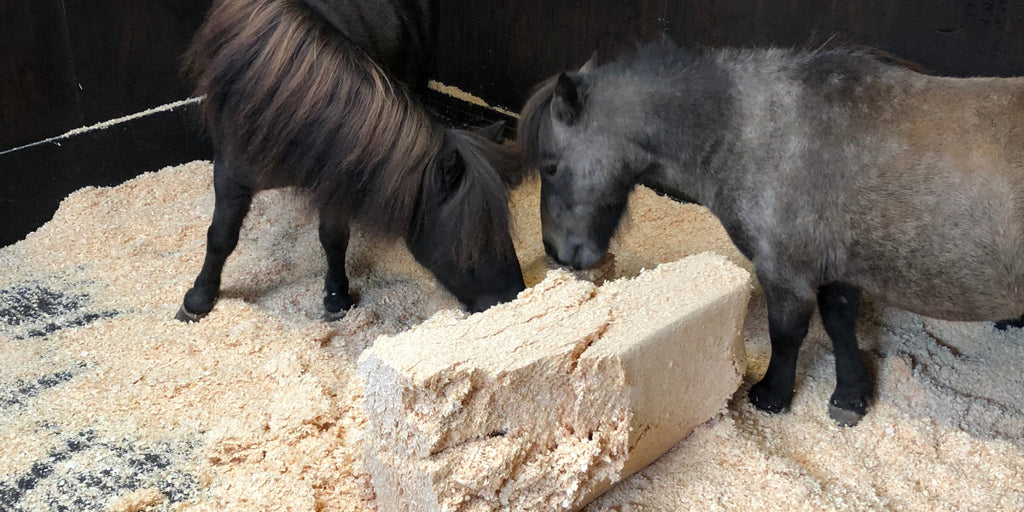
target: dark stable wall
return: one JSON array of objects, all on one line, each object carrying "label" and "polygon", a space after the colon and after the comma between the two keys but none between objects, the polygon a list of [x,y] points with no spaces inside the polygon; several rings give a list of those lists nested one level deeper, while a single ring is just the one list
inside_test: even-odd
[{"label": "dark stable wall", "polygon": [[[517,111],[535,83],[556,72],[579,67],[595,50],[606,60],[624,48],[665,35],[682,44],[714,46],[776,46],[811,48],[838,43],[872,46],[920,64],[936,73],[957,76],[986,75],[1024,75],[1024,2],[1017,0],[617,0],[443,0],[436,79]],[[85,125],[89,125],[186,98],[191,89],[179,72],[181,56],[212,0],[0,0],[0,246],[15,242],[50,218],[61,198],[84,185],[113,185],[144,171],[212,155],[209,143],[198,129],[194,106],[119,125],[114,129],[10,151]]]},{"label": "dark stable wall", "polygon": [[205,0],[0,0],[0,151],[20,146],[58,135],[72,129],[109,120],[187,97],[190,90],[179,74],[181,54],[200,23],[210,2]]},{"label": "dark stable wall", "polygon": [[839,43],[870,46],[917,63],[934,73],[955,76],[1024,76],[1024,2],[1017,0],[652,0],[623,1],[591,0],[551,1],[518,1],[442,0],[449,11],[457,15],[443,17],[438,75],[442,81],[459,85],[496,104],[518,111],[534,84],[555,72],[578,68],[597,50],[602,61],[625,49],[666,34],[679,44],[706,46],[774,46],[810,48]]},{"label": "dark stable wall", "polygon": [[[442,18],[437,78],[515,110],[536,82],[557,71],[578,67],[597,49],[606,59],[622,48],[666,34],[683,45],[706,45],[814,47],[830,41],[875,46],[941,73],[960,76],[1024,74],[1024,2],[1013,0],[642,0],[522,0],[518,1],[442,0]],[[180,57],[212,1],[205,0],[0,0],[0,151],[41,140],[84,125],[93,124],[187,97],[190,89],[180,73]]]},{"label": "dark stable wall", "polygon": [[181,56],[209,6],[211,0],[0,0],[0,246],[15,242],[50,219],[62,199],[79,187],[117,184],[140,173],[199,158],[209,158],[211,147],[199,129],[194,106],[43,144],[38,142],[78,128],[129,115],[188,97],[191,89],[180,75]]}]

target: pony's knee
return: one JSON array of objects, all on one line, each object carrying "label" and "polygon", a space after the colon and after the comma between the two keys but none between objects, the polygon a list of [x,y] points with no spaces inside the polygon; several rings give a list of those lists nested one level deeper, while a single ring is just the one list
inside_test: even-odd
[{"label": "pony's knee", "polygon": [[794,352],[799,349],[809,330],[811,310],[801,311],[789,311],[769,313],[769,332],[773,355],[778,351]]},{"label": "pony's knee", "polygon": [[237,245],[239,238],[238,234],[225,230],[215,229],[211,226],[207,236],[207,252],[212,255],[222,259],[227,258],[234,250]]},{"label": "pony's knee", "polygon": [[762,286],[764,290],[767,303],[770,334],[773,340],[773,346],[776,337],[783,338],[800,342],[807,335],[814,307],[815,294],[808,288],[808,290],[797,289],[793,287],[779,286],[775,280],[762,280]]}]

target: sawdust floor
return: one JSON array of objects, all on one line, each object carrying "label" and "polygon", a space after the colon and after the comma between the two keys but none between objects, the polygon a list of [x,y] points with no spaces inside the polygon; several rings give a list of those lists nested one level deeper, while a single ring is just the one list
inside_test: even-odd
[{"label": "sawdust floor", "polygon": [[[374,496],[360,458],[366,419],[360,410],[361,386],[354,371],[358,356],[377,336],[408,329],[438,310],[458,306],[396,242],[372,240],[355,232],[349,252],[349,272],[360,303],[343,321],[327,324],[319,320],[323,260],[311,214],[292,192],[271,190],[258,196],[225,274],[222,298],[209,318],[190,326],[171,320],[203,259],[205,231],[213,205],[211,165],[197,162],[145,175],[116,188],[86,188],[69,197],[51,222],[19,243],[0,250],[0,511],[269,510],[374,511]],[[944,322],[865,304],[859,329],[862,348],[872,354],[879,401],[857,428],[836,428],[826,416],[826,401],[834,384],[832,351],[816,319],[802,354],[796,399],[791,413],[771,417],[755,410],[744,399],[745,391],[766,366],[767,334],[763,297],[755,295],[745,327],[750,364],[746,382],[722,416],[703,426],[658,461],[589,505],[586,512],[708,510],[1024,510],[1024,333],[993,331],[991,324]],[[699,206],[677,204],[641,189],[633,199],[629,221],[614,247],[619,276],[707,250],[721,252],[748,268],[711,215]],[[514,192],[517,238],[529,285],[545,274],[540,242],[536,182]]]}]

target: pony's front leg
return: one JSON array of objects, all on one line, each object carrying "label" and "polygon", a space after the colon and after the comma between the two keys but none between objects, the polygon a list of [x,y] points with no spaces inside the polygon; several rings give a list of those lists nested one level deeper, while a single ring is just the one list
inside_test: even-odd
[{"label": "pony's front leg", "polygon": [[325,252],[328,267],[325,278],[323,303],[325,310],[324,320],[329,321],[334,321],[342,319],[354,304],[348,288],[349,284],[345,267],[345,258],[350,234],[349,219],[333,210],[322,208],[320,212],[319,237]]},{"label": "pony's front leg", "polygon": [[804,298],[790,289],[771,285],[761,280],[767,301],[771,352],[769,365],[762,379],[750,389],[748,396],[752,404],[761,410],[771,413],[779,413],[790,406],[794,392],[797,360],[800,347],[808,331],[810,319],[813,312],[813,296]]},{"label": "pony's front leg", "polygon": [[836,369],[836,387],[829,403],[829,416],[841,426],[855,426],[865,414],[869,405],[873,399],[872,385],[857,345],[855,326],[857,318],[860,292],[857,287],[844,283],[833,283],[819,288],[818,301],[823,325],[833,343]]},{"label": "pony's front leg", "polygon": [[223,160],[217,159],[214,165],[214,178],[215,202],[213,218],[207,233],[206,255],[203,266],[192,287],[186,294],[182,306],[174,318],[181,321],[190,322],[197,321],[211,311],[219,293],[222,272],[226,259],[236,247],[242,223],[249,210],[254,192],[254,188],[239,183],[231,177],[229,170]]}]

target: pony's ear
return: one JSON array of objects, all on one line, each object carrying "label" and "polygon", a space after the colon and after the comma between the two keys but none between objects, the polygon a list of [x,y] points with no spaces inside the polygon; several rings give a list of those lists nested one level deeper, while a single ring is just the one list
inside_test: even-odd
[{"label": "pony's ear", "polygon": [[448,193],[455,190],[458,186],[463,177],[465,168],[462,157],[457,149],[453,146],[448,146],[444,148],[439,156],[439,165],[437,166],[438,176],[437,184],[443,193]]},{"label": "pony's ear", "polygon": [[598,53],[596,50],[587,61],[583,65],[578,72],[580,74],[588,73],[598,66]]},{"label": "pony's ear", "polygon": [[551,105],[551,113],[556,120],[564,124],[569,125],[573,124],[579,117],[583,110],[582,97],[579,86],[578,75],[563,73],[558,76],[555,85]]},{"label": "pony's ear", "polygon": [[503,133],[506,127],[506,123],[504,120],[500,120],[490,125],[476,130],[477,133],[488,140],[497,144],[500,144],[504,140]]}]

